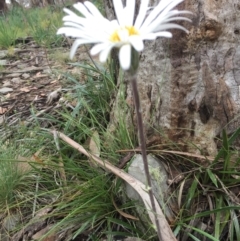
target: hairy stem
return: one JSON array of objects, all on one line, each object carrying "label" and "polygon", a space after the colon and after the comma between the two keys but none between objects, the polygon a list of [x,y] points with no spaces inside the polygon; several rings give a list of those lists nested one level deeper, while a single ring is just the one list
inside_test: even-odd
[{"label": "hairy stem", "polygon": [[148,165],[147,157],[146,144],[145,140],[143,123],[141,106],[140,101],[138,89],[137,85],[137,81],[136,74],[132,74],[130,79],[132,87],[133,95],[136,111],[138,128],[139,136],[139,143],[141,150],[144,166],[146,177],[147,179],[148,191],[151,203],[153,214],[154,212],[156,225],[159,240],[162,241],[162,240],[159,221],[157,216],[156,207],[154,200],[154,197],[152,187],[151,178]]}]

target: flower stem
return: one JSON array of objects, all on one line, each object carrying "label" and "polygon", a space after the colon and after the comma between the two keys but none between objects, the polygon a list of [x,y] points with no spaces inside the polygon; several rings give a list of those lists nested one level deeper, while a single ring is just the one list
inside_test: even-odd
[{"label": "flower stem", "polygon": [[146,144],[145,140],[143,123],[141,106],[137,84],[137,79],[136,74],[132,74],[130,78],[131,83],[132,87],[133,95],[136,111],[138,128],[139,136],[139,143],[142,155],[144,165],[145,173],[147,179],[148,191],[153,213],[154,213],[158,237],[160,241],[162,241],[160,227],[159,221],[157,216],[156,209],[152,187],[151,178],[148,165],[147,157]]}]

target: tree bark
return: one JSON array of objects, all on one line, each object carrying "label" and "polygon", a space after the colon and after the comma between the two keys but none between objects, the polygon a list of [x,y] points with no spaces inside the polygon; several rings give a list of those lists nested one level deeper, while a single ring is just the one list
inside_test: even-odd
[{"label": "tree bark", "polygon": [[[217,150],[215,138],[220,135],[222,129],[226,128],[228,134],[234,132],[240,124],[240,26],[239,22],[240,16],[240,5],[239,0],[186,0],[176,7],[180,10],[188,10],[194,13],[191,24],[185,22],[180,23],[189,30],[189,35],[179,30],[172,30],[173,38],[169,40],[160,38],[153,42],[145,41],[145,48],[140,57],[140,66],[138,74],[138,86],[140,94],[147,138],[151,139],[163,131],[165,137],[180,145],[184,151],[191,151],[198,152],[191,143],[197,146],[206,155],[214,155]],[[125,99],[128,106],[126,123],[135,123],[135,114],[132,98],[131,87],[128,82],[126,86]],[[119,114],[115,109],[119,101],[117,96],[111,117],[111,129],[118,124]],[[105,4],[107,16],[111,19],[115,16],[111,0],[106,0]],[[166,143],[166,138],[161,137],[160,143]],[[156,5],[159,1],[153,0],[152,6]]]},{"label": "tree bark", "polygon": [[0,15],[4,14],[8,9],[7,5],[5,1],[6,0],[0,0]]}]

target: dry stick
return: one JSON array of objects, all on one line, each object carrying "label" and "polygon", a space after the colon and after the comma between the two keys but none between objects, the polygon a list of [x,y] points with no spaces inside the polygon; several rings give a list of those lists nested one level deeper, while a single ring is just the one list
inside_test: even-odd
[{"label": "dry stick", "polygon": [[[83,147],[64,134],[60,132],[57,132],[58,136],[64,141],[83,154],[90,158],[90,160],[97,162],[100,166],[106,170],[111,172],[125,181],[136,190],[142,199],[146,208],[148,208],[151,204],[151,202],[148,194],[145,190],[145,188],[144,184],[130,175],[124,171],[114,166],[107,161],[106,160],[102,160],[86,151]],[[158,216],[158,221],[160,225],[161,234],[162,238],[162,241],[177,241],[177,240],[172,231],[162,211],[155,198],[154,199],[155,203],[156,201],[156,207]],[[147,209],[147,211],[149,216],[152,223],[156,225],[155,216],[152,212]],[[50,130],[50,131],[54,136],[54,131]]]},{"label": "dry stick", "polygon": [[139,94],[137,86],[137,81],[136,74],[135,74],[130,77],[130,78],[133,94],[136,111],[138,128],[139,136],[139,143],[141,150],[144,165],[145,175],[146,175],[148,188],[147,188],[149,195],[153,212],[155,217],[156,226],[159,240],[161,241],[163,240],[161,234],[160,226],[157,215],[155,202],[154,201],[154,197],[152,187],[151,178],[148,165],[147,157],[146,144],[145,140],[143,123],[141,106],[139,96]]}]

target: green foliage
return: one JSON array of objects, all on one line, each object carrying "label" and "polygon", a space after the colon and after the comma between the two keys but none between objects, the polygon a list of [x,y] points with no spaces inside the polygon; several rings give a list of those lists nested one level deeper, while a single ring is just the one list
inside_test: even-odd
[{"label": "green foliage", "polygon": [[[232,136],[228,138],[224,129],[222,136],[222,146],[215,158],[208,166],[200,166],[200,168],[198,163],[195,171],[188,175],[184,181],[191,180],[191,184],[185,197],[185,201],[176,231],[177,234],[183,227],[188,231],[188,236],[195,240],[202,240],[204,236],[210,240],[227,240],[231,241],[235,240],[239,240],[239,231],[240,221],[237,215],[239,208],[236,194],[232,191],[235,186],[240,186],[239,165],[239,157],[236,157],[236,151],[233,150],[232,145],[239,135],[240,131],[240,127]],[[194,224],[207,222],[214,229],[210,230],[202,230],[192,224],[194,219]],[[198,211],[192,207],[204,205],[198,202],[203,200],[205,196],[205,209],[210,210],[205,212],[203,208]]]},{"label": "green foliage", "polygon": [[20,162],[18,158],[21,153],[20,151],[20,147],[17,148],[13,143],[10,145],[0,143],[0,199],[0,206],[1,206],[0,210],[2,211],[2,207],[7,207],[11,206],[11,204],[15,202],[19,193],[26,191],[26,190],[30,186],[26,186],[25,183],[29,178],[28,174],[30,173],[24,169]]},{"label": "green foliage", "polygon": [[19,14],[20,10],[15,8],[14,8],[7,14],[9,15],[4,16],[4,15],[0,17],[0,49],[3,48],[5,48],[6,49],[15,44],[15,39],[16,41],[17,37],[21,36],[22,32],[24,32],[25,26],[24,22],[22,21],[20,21],[20,17]]},{"label": "green foliage", "polygon": [[15,41],[19,38],[25,38],[29,36],[35,40],[38,45],[46,47],[57,46],[61,46],[63,40],[61,36],[56,35],[57,30],[62,24],[62,20],[63,14],[62,9],[53,9],[52,7],[31,9],[31,10],[26,9],[18,7],[14,7],[4,16],[0,17],[0,48],[5,49],[15,45]]},{"label": "green foliage", "polygon": [[63,13],[49,7],[49,8],[38,9],[34,9],[30,11],[25,16],[25,21],[27,22],[28,26],[28,34],[33,37],[37,44],[41,45],[39,46],[51,47],[51,45],[57,46],[61,46],[62,42],[62,37],[58,35],[56,35],[56,33],[58,29],[62,24],[62,19]]}]

